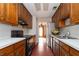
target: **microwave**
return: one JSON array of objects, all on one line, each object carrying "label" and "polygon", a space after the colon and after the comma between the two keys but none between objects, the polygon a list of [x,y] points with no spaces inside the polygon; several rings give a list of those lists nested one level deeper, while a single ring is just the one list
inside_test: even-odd
[{"label": "microwave", "polygon": [[11,33],[11,37],[23,37],[23,30],[12,30]]}]

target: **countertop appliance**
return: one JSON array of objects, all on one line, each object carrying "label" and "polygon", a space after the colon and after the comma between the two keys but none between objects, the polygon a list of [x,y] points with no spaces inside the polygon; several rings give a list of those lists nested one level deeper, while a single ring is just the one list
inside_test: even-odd
[{"label": "countertop appliance", "polygon": [[11,37],[23,37],[23,30],[12,30],[11,33]]}]

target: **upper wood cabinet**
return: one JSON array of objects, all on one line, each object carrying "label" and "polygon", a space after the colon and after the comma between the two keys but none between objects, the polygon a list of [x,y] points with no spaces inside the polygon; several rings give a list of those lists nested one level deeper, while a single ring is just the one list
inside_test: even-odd
[{"label": "upper wood cabinet", "polygon": [[71,4],[65,3],[61,3],[54,15],[53,17],[52,15],[52,20],[63,20],[69,17],[70,5]]},{"label": "upper wood cabinet", "polygon": [[79,24],[79,3],[72,3],[71,6],[70,19],[71,17],[71,24]]},{"label": "upper wood cabinet", "polygon": [[59,24],[62,19],[64,23],[66,19],[69,18],[70,20],[70,25],[72,25],[79,24],[79,3],[61,3],[57,10],[52,18],[53,21],[56,21],[54,22],[58,25],[55,26],[60,25],[56,23],[58,20],[59,22]]},{"label": "upper wood cabinet", "polygon": [[27,24],[26,27],[28,28],[32,28],[32,16],[28,10],[27,10],[23,4],[19,4],[19,18],[23,19],[26,23]]},{"label": "upper wood cabinet", "polygon": [[19,3],[0,3],[0,22],[3,23],[12,25],[17,26],[18,24],[19,19],[21,19],[25,21],[27,25],[24,25],[28,28],[32,28],[32,15],[30,13],[23,4]]},{"label": "upper wood cabinet", "polygon": [[5,19],[5,10],[6,12],[5,8],[5,4],[1,3],[0,4],[0,22],[3,22]]},{"label": "upper wood cabinet", "polygon": [[56,11],[53,17],[52,16],[52,20],[56,23],[56,27],[64,27],[65,25],[65,18],[66,20],[69,16],[70,8],[70,4],[66,3],[61,3],[57,10]]},{"label": "upper wood cabinet", "polygon": [[3,23],[9,24],[12,25],[17,25],[18,23],[18,17],[17,4],[11,3],[0,3],[0,22]]},{"label": "upper wood cabinet", "polygon": [[18,5],[19,4],[10,3],[8,4],[6,4],[6,22],[13,25],[18,25],[18,7],[17,9]]},{"label": "upper wood cabinet", "polygon": [[60,19],[64,20],[65,19],[69,17],[70,5],[71,4],[65,3],[61,3],[59,9],[60,7],[60,12],[61,16],[60,14]]}]

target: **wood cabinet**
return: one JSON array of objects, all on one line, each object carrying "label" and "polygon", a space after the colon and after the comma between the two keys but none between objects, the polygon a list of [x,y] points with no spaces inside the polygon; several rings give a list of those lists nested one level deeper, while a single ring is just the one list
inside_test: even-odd
[{"label": "wood cabinet", "polygon": [[18,7],[17,9],[18,5],[18,4],[11,3],[7,3],[6,6],[6,22],[9,24],[14,25],[18,25]]},{"label": "wood cabinet", "polygon": [[[65,21],[65,19],[70,18],[70,25],[72,25],[79,24],[79,19],[78,15],[79,17],[78,11],[79,13],[79,3],[61,3],[55,14],[52,18],[52,20],[60,20],[58,21],[62,20]],[[59,27],[61,27],[60,25]],[[59,15],[59,16],[58,17],[58,15]],[[55,23],[56,23],[56,22],[55,21]],[[57,26],[57,25],[56,24],[56,26]],[[64,25],[64,27],[65,27],[65,26]]]},{"label": "wood cabinet", "polygon": [[0,4],[0,23],[3,22],[4,22],[5,18],[6,13],[5,15],[6,8],[5,10],[5,4],[1,3]]},{"label": "wood cabinet", "polygon": [[0,49],[0,56],[25,56],[25,40],[24,40],[22,41],[21,41],[12,45],[9,46],[2,49]]},{"label": "wood cabinet", "polygon": [[[1,49],[0,50],[0,56],[5,56],[10,55],[14,55],[15,54],[11,52],[14,52],[14,48],[13,50],[14,46],[12,45],[5,48]],[[11,54],[11,53],[12,53],[13,54]]]},{"label": "wood cabinet", "polygon": [[60,20],[66,20],[64,19],[69,18],[70,10],[70,4],[68,3],[61,3],[59,9],[60,7]]},{"label": "wood cabinet", "polygon": [[60,43],[60,56],[69,56],[69,48],[71,48],[67,45],[61,42]]},{"label": "wood cabinet", "polygon": [[[79,14],[79,3],[61,3],[54,15],[52,16],[52,20],[55,21],[56,25],[57,26],[61,28],[62,27],[65,27],[65,25],[64,23],[67,18],[71,19],[70,20],[70,25],[72,25],[79,24],[79,16],[78,18]],[[59,24],[57,23],[63,23],[61,24],[59,25],[61,26],[58,26]],[[62,21],[61,22],[61,20],[62,20]],[[63,25],[64,25],[64,26],[63,26]]]},{"label": "wood cabinet", "polygon": [[24,25],[28,28],[32,28],[32,15],[30,13],[22,3],[5,3],[7,4],[3,3],[0,3],[0,23],[11,24],[9,25],[17,26],[18,24],[19,19],[21,19],[25,22],[26,22],[27,25]]},{"label": "wood cabinet", "polygon": [[76,50],[71,47],[70,48],[70,56],[79,56],[79,51]]},{"label": "wood cabinet", "polygon": [[15,55],[18,56],[25,56],[25,40],[19,42],[15,44],[14,43]]},{"label": "wood cabinet", "polygon": [[63,28],[61,27],[65,27],[65,19],[69,18],[69,13],[70,9],[68,8],[70,8],[70,4],[66,3],[61,3],[57,10],[52,18],[52,19],[55,23],[56,27]]},{"label": "wood cabinet", "polygon": [[23,4],[19,4],[20,9],[19,7],[20,11],[19,9],[19,18],[24,20],[25,21],[27,25],[25,26],[28,28],[32,28],[32,16],[28,10],[27,10]]},{"label": "wood cabinet", "polygon": [[72,3],[71,6],[71,11],[70,16],[71,20],[71,24],[79,24],[79,3]]},{"label": "wood cabinet", "polygon": [[60,48],[60,56],[69,56],[69,52],[68,52],[61,47]]},{"label": "wood cabinet", "polygon": [[79,56],[79,51],[64,43],[55,38],[52,39],[53,43],[52,45],[53,49],[52,47],[53,53],[56,57],[57,56]]},{"label": "wood cabinet", "polygon": [[23,45],[21,45],[21,48],[20,46],[17,50],[16,48],[15,55],[18,56],[25,56],[25,46]]},{"label": "wood cabinet", "polygon": [[18,12],[17,9],[17,4],[11,3],[5,3],[7,4],[3,3],[0,3],[0,23],[3,23],[13,25],[17,25],[18,23],[18,14],[17,16]]}]

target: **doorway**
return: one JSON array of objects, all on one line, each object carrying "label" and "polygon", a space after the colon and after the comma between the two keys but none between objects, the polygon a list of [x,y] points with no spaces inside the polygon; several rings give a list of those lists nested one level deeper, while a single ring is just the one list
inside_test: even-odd
[{"label": "doorway", "polygon": [[47,38],[46,37],[46,25],[40,24],[39,27],[39,37]]},{"label": "doorway", "polygon": [[46,42],[46,23],[43,23],[43,22],[39,24],[39,45],[44,45]]}]

